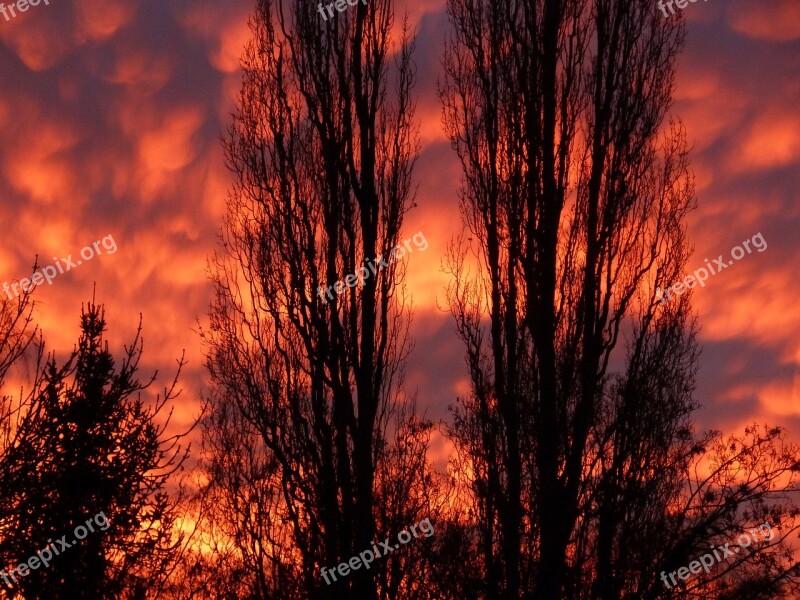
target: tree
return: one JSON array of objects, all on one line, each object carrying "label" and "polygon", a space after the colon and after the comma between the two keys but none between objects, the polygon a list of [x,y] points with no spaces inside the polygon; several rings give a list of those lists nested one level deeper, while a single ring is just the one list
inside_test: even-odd
[{"label": "tree", "polygon": [[[473,392],[457,406],[452,432],[462,476],[472,483],[487,598],[635,598],[673,596],[683,589],[666,590],[656,577],[664,567],[686,565],[711,544],[767,513],[792,530],[795,513],[792,503],[776,504],[776,493],[794,490],[797,450],[780,442],[777,430],[749,437],[726,452],[713,433],[694,439],[691,418],[697,351],[688,295],[669,304],[659,302],[658,290],[680,279],[689,255],[684,220],[694,201],[684,132],[678,121],[665,125],[674,85],[675,61],[686,34],[680,16],[665,21],[655,5],[629,0],[514,0],[506,5],[486,0],[447,0],[452,29],[445,58],[445,77],[440,87],[447,132],[463,167],[462,212],[466,233],[452,247],[450,266],[455,280],[448,293],[458,332],[466,347]],[[748,555],[748,566],[767,558],[728,589],[791,589],[796,566],[768,548]],[[723,594],[706,577],[700,577],[700,593]],[[697,476],[698,463],[716,464],[708,478]],[[471,250],[478,258],[477,265],[467,261]]]},{"label": "tree", "polygon": [[[0,301],[0,389],[5,385],[7,375],[14,365],[24,356],[26,352],[36,340],[39,330],[33,323],[33,308],[32,291],[22,293],[18,298]],[[0,420],[5,425],[9,425],[6,419]],[[42,344],[38,344],[39,350]],[[8,440],[7,436],[4,440]]]},{"label": "tree", "polygon": [[232,400],[221,395],[212,400],[213,409],[203,421],[204,445],[204,474],[208,479],[199,498],[198,512],[201,516],[211,552],[198,552],[194,570],[187,578],[192,590],[190,597],[221,598],[252,598],[293,600],[302,598],[289,529],[275,515],[280,513],[282,505],[278,463],[265,446],[258,432]]},{"label": "tree", "polygon": [[[19,471],[13,506],[14,541],[10,543],[17,563],[23,562],[63,534],[75,541],[46,567],[32,571],[17,582],[20,592],[30,598],[155,598],[180,553],[182,536],[174,527],[180,510],[179,497],[167,489],[173,474],[181,468],[189,453],[179,445],[184,434],[165,436],[172,412],[164,419],[161,413],[167,402],[176,398],[177,375],[171,387],[149,404],[140,396],[156,379],[143,384],[135,377],[142,352],[141,323],[132,344],[126,350],[118,368],[104,338],[106,324],[103,309],[92,302],[81,313],[81,335],[76,349],[61,367],[52,354],[36,384],[34,409],[28,411],[19,427],[19,436],[6,455]],[[72,532],[100,513],[105,519],[96,518],[98,528],[78,542]]]},{"label": "tree", "polygon": [[[410,562],[390,576],[391,561],[379,561],[327,586],[320,573],[371,547],[384,513],[398,520],[420,512],[420,505],[377,506],[375,502],[389,461],[400,454],[391,450],[391,418],[403,401],[399,391],[407,344],[408,307],[400,294],[404,265],[386,255],[398,242],[403,220],[412,198],[410,176],[417,148],[413,122],[411,45],[404,27],[394,62],[390,53],[393,10],[390,0],[363,2],[324,21],[313,4],[260,0],[250,26],[254,35],[241,60],[244,76],[237,112],[225,143],[227,162],[236,178],[223,228],[221,253],[211,265],[216,293],[205,338],[208,345],[207,364],[214,386],[214,415],[206,424],[206,445],[216,454],[210,465],[210,486],[227,498],[221,505],[234,507],[226,525],[246,571],[252,594],[369,600],[381,593],[402,594],[407,587]],[[272,520],[251,528],[243,502]],[[245,444],[240,449],[227,446],[226,429]],[[419,490],[426,482],[420,474],[403,480]],[[236,474],[221,474],[214,461],[237,468]]]},{"label": "tree", "polygon": [[[10,452],[18,442],[20,434],[20,424],[28,413],[36,410],[36,397],[20,390],[19,395],[3,395],[0,399],[0,564],[9,566],[16,556],[13,550],[17,535],[14,526],[14,507],[17,491],[24,473],[16,463]],[[0,388],[4,390],[9,376],[18,375],[24,380],[34,374],[31,378],[35,379],[42,366],[43,346],[40,333],[33,321],[34,304],[31,292],[24,292],[19,297],[0,301]]]}]

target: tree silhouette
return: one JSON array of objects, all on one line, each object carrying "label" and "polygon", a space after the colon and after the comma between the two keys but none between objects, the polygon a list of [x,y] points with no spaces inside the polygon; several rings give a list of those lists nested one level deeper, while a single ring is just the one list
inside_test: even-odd
[{"label": "tree silhouette", "polygon": [[[36,410],[37,399],[34,394],[20,390],[19,395],[5,395],[0,398],[0,561],[2,565],[12,567],[18,564],[13,562],[17,555],[14,549],[18,539],[18,534],[14,527],[14,508],[25,472],[16,461],[12,451],[19,441],[21,432],[20,426],[29,412]],[[34,303],[31,292],[25,292],[17,298],[0,302],[0,388],[5,389],[8,376],[17,375],[24,379],[37,379],[42,366],[43,348],[40,332],[33,322]]]},{"label": "tree silhouette", "polygon": [[[165,436],[170,419],[160,416],[165,403],[175,398],[176,378],[171,387],[152,403],[145,402],[140,393],[155,381],[155,376],[144,385],[135,377],[142,352],[141,323],[131,346],[126,348],[118,368],[104,338],[106,324],[102,308],[91,302],[81,313],[81,335],[76,348],[65,363],[59,367],[53,354],[48,361],[35,389],[35,402],[19,426],[19,435],[13,447],[8,450],[8,458],[19,470],[13,508],[13,556],[17,565],[64,534],[71,547],[64,549],[48,565],[19,578],[17,585],[25,598],[155,598],[181,550],[181,535],[174,527],[180,506],[176,494],[167,490],[168,479],[183,465],[189,451],[179,445],[184,434]],[[75,540],[74,529],[102,512],[105,518],[82,540]]]},{"label": "tree silhouette", "polygon": [[228,598],[298,599],[303,597],[299,592],[302,586],[298,580],[289,528],[273,516],[280,513],[281,504],[278,462],[265,447],[258,432],[232,400],[221,395],[213,399],[214,410],[203,420],[205,472],[209,480],[201,496],[199,509],[211,544],[211,552],[198,552],[193,571],[187,574],[187,583],[192,589],[191,597]]},{"label": "tree silhouette", "polygon": [[[714,432],[695,440],[690,417],[697,359],[696,327],[689,313],[689,294],[665,306],[658,302],[656,290],[680,279],[689,255],[684,220],[694,201],[684,133],[678,121],[664,125],[674,85],[675,59],[685,37],[680,17],[665,21],[655,5],[629,0],[517,0],[504,4],[483,0],[447,0],[452,26],[440,89],[447,131],[463,167],[462,212],[466,233],[453,244],[449,263],[455,280],[448,293],[458,332],[466,347],[473,392],[456,407],[452,431],[461,477],[470,482],[485,581],[482,598],[518,599],[686,597],[688,587],[699,597],[728,597],[725,593],[766,594],[793,589],[796,567],[784,549],[760,548],[739,560],[746,568],[723,572],[725,591],[711,574],[668,590],[658,578],[659,571],[688,565],[716,541],[728,541],[763,518],[791,532],[796,513],[791,500],[778,501],[796,485],[797,450],[781,440],[779,430],[751,431],[728,447]],[[699,476],[700,465],[712,466],[709,476]]]},{"label": "tree silhouette", "polygon": [[[407,343],[408,308],[402,295],[403,263],[389,260],[388,252],[398,243],[403,219],[412,198],[410,175],[417,146],[413,122],[411,45],[403,28],[395,61],[390,54],[394,20],[391,0],[363,2],[325,21],[312,4],[260,1],[251,24],[253,35],[242,60],[244,78],[237,111],[225,145],[227,161],[236,178],[223,229],[221,255],[211,264],[216,293],[210,314],[207,363],[215,389],[211,397],[214,413],[206,422],[206,448],[212,455],[205,507],[219,532],[227,534],[239,554],[251,595],[369,600],[381,597],[417,597],[426,582],[410,580],[420,566],[397,555],[326,584],[319,569],[331,568],[370,547],[381,527],[415,523],[426,510],[425,473],[400,471],[409,455],[392,441],[392,433],[416,425],[399,392]],[[416,441],[424,445],[426,425],[415,430]],[[325,289],[342,279],[348,282],[327,295]],[[391,505],[376,503],[376,494]]]}]

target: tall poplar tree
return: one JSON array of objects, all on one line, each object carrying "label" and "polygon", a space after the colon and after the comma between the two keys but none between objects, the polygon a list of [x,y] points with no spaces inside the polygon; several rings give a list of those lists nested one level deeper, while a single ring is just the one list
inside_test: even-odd
[{"label": "tall poplar tree", "polygon": [[[676,58],[686,35],[681,16],[665,20],[655,3],[627,0],[447,0],[452,27],[445,58],[445,76],[440,87],[447,132],[463,168],[462,211],[465,233],[452,250],[450,302],[467,354],[473,390],[458,406],[451,436],[458,449],[464,480],[471,481],[487,598],[553,600],[565,598],[752,597],[796,588],[797,565],[781,546],[762,546],[727,570],[667,589],[658,577],[661,570],[673,571],[766,518],[792,531],[796,513],[790,492],[796,489],[797,450],[775,429],[750,428],[743,437],[722,442],[714,434],[695,436],[691,420],[697,351],[689,294],[664,304],[656,291],[682,279],[690,251],[684,225],[695,195],[684,132],[678,120],[667,119],[675,83]],[[699,462],[711,468],[709,476],[700,476]]]},{"label": "tall poplar tree", "polygon": [[[206,443],[211,451],[209,497],[235,510],[214,512],[214,518],[226,520],[254,593],[269,597],[375,600],[379,597],[422,597],[426,585],[411,578],[418,566],[398,554],[327,583],[321,573],[357,555],[399,522],[413,523],[429,515],[419,460],[407,461],[394,441],[393,431],[411,430],[412,419],[399,387],[407,351],[408,308],[402,287],[403,261],[387,261],[390,250],[399,243],[403,221],[413,196],[411,173],[417,149],[411,90],[414,78],[410,43],[404,27],[396,39],[393,1],[371,0],[325,18],[313,3],[260,0],[251,23],[253,37],[242,58],[244,77],[236,113],[225,144],[227,163],[235,177],[221,238],[222,249],[211,266],[216,293],[210,312],[207,364],[214,385],[213,412],[207,423]],[[232,449],[225,441],[231,434],[246,444]],[[265,515],[269,522],[253,523],[252,512]],[[235,472],[220,473],[222,466],[234,467]],[[399,502],[376,503],[376,497]]]}]

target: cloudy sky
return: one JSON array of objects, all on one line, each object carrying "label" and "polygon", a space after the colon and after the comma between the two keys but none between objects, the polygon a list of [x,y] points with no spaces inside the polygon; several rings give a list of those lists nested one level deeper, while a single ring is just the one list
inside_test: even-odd
[{"label": "cloudy sky", "polygon": [[[116,350],[131,339],[141,312],[144,324],[143,373],[159,369],[162,387],[184,348],[189,362],[183,376],[179,417],[186,422],[195,411],[205,381],[197,322],[202,325],[210,296],[205,263],[215,247],[230,178],[224,167],[219,138],[226,128],[239,85],[238,57],[249,35],[247,20],[253,0],[49,0],[0,24],[0,284],[28,277],[37,254],[42,267],[70,254],[76,263],[83,248],[110,235],[118,249],[112,254],[101,244],[93,257],[36,289],[37,315],[49,348],[63,358],[77,340],[79,311],[96,284],[98,301],[105,304],[111,346]],[[768,250],[750,253],[694,291],[694,304],[701,326],[702,355],[697,398],[705,407],[698,416],[699,425],[733,433],[754,420],[786,425],[800,441],[800,314],[798,310],[800,139],[800,4],[797,0],[706,0],[687,5],[688,41],[680,62],[674,115],[684,120],[692,147],[699,207],[690,220],[690,235],[695,247],[692,271],[761,232]],[[415,173],[419,187],[418,206],[406,220],[406,236],[422,230],[431,247],[408,255],[408,282],[416,309],[412,332],[416,340],[406,385],[435,416],[445,416],[445,407],[468,389],[463,355],[448,314],[442,311],[447,276],[439,270],[446,245],[459,228],[456,190],[461,172],[443,133],[435,88],[446,25],[443,0],[408,0],[409,17],[417,30],[418,102],[422,149]]]}]

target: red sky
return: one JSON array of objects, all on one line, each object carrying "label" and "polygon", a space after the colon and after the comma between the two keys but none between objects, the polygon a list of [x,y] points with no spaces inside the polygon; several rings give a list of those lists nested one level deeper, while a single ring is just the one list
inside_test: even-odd
[{"label": "red sky", "polygon": [[[77,338],[79,310],[97,283],[97,299],[106,305],[112,348],[129,342],[141,312],[144,322],[143,376],[158,368],[162,387],[184,348],[190,361],[182,377],[181,419],[194,413],[205,381],[197,322],[204,323],[210,292],[204,265],[214,249],[230,178],[223,165],[219,137],[229,121],[239,83],[238,56],[248,36],[246,22],[253,0],[50,0],[0,25],[0,284],[28,276],[36,254],[44,266],[54,256],[76,258],[82,247],[111,234],[119,250],[95,257],[37,289],[38,317],[50,349],[65,357]],[[674,114],[684,120],[691,145],[699,207],[690,220],[690,236],[695,246],[694,270],[761,231],[769,249],[746,256],[693,293],[703,351],[696,398],[705,406],[698,416],[699,425],[733,433],[754,420],[786,425],[800,441],[800,316],[797,287],[800,162],[800,8],[798,0],[709,0],[687,5],[688,41],[680,60]],[[436,90],[446,19],[443,0],[407,1],[411,23],[417,29],[418,103],[422,148],[415,173],[419,185],[418,206],[407,218],[405,236],[423,231],[431,247],[407,255],[409,288],[416,308],[412,332],[416,342],[406,386],[435,417],[445,417],[445,407],[468,389],[462,348],[454,335],[451,317],[443,311],[447,278],[440,268],[447,242],[458,232],[457,188],[461,171],[443,134]]]}]

